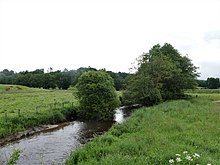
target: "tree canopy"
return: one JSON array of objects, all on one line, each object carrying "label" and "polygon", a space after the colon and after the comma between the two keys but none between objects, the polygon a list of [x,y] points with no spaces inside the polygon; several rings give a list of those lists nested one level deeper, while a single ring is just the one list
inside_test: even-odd
[{"label": "tree canopy", "polygon": [[211,77],[209,79],[208,77],[206,82],[207,84],[207,88],[212,89],[217,89],[220,85],[220,83],[219,78],[215,78]]},{"label": "tree canopy", "polygon": [[148,105],[157,103],[163,100],[173,99],[183,97],[185,89],[191,89],[196,87],[196,78],[198,74],[196,70],[198,68],[194,66],[191,61],[187,56],[181,56],[180,54],[171,44],[165,43],[162,47],[158,44],[154,46],[150,49],[148,53],[143,54],[138,60],[138,65],[136,73],[131,76],[128,81],[127,90],[124,92],[123,97],[124,103],[127,104],[139,103],[144,105]]},{"label": "tree canopy", "polygon": [[[17,73],[11,70],[5,69],[2,71],[0,71],[0,84],[11,84],[22,85],[30,87],[40,88],[51,89],[57,88],[62,89],[67,89],[71,86],[69,85],[75,86],[77,83],[78,79],[84,72],[91,71],[97,71],[97,69],[89,67],[87,68],[83,67],[81,67],[76,70],[70,70],[64,69],[63,71],[57,70],[59,71],[53,71],[53,69],[49,68],[47,73],[44,72],[44,69],[37,69],[33,71],[24,71]],[[120,90],[124,88],[124,80],[126,76],[127,78],[128,73],[122,73],[120,72],[116,73],[109,71],[106,72],[114,79],[114,85],[117,90]]]},{"label": "tree canopy", "polygon": [[80,108],[81,114],[85,119],[102,120],[113,120],[114,111],[113,111],[119,104],[119,100],[116,93],[113,80],[110,76],[110,75],[103,71],[90,71],[83,73],[79,78],[76,87],[78,91],[77,94],[80,104]]}]

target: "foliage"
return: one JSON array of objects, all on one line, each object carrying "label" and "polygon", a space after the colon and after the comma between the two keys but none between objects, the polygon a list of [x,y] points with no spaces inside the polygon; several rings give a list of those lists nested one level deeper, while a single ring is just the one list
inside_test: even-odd
[{"label": "foliage", "polygon": [[83,118],[89,119],[102,120],[112,120],[114,112],[113,111],[119,104],[119,102],[115,89],[113,85],[113,80],[106,72],[102,71],[90,71],[82,74],[79,78],[76,87],[78,91],[77,93],[79,100],[81,113],[82,113]]},{"label": "foliage", "polygon": [[197,75],[196,68],[191,62],[189,58],[185,56],[181,56],[177,50],[173,48],[173,46],[169,44],[165,44],[161,47],[160,45],[156,45],[147,53],[142,55],[138,60],[138,69],[136,73],[129,78],[128,82],[127,91],[125,91],[123,98],[125,104],[129,104],[138,103],[145,105],[149,105],[157,103],[162,100],[166,100],[175,98],[179,98],[183,97],[185,88],[186,89],[196,88],[196,81],[195,79]]},{"label": "foliage", "polygon": [[[168,165],[170,160],[175,158],[174,155],[178,153],[184,156],[183,151],[188,151],[188,156],[197,156],[193,153],[198,153],[200,156],[196,163],[203,165],[209,164],[219,164],[220,160],[220,149],[219,136],[220,124],[219,120],[220,116],[220,109],[219,105],[210,102],[210,99],[206,96],[196,97],[189,100],[182,100],[168,101],[152,107],[144,108],[139,109],[133,113],[130,119],[126,122],[122,124],[116,124],[105,134],[94,139],[90,142],[84,145],[83,147],[72,153],[70,159],[65,163],[68,165],[76,164],[80,165],[91,164],[100,164],[104,165],[111,164],[134,165],[132,164],[145,165],[151,165],[155,164],[160,165]],[[215,99],[220,99],[220,94],[219,96]]]},{"label": "foliage", "polygon": [[[22,85],[30,87],[39,88],[49,89],[53,89],[57,88],[67,90],[70,86],[70,85],[74,86],[78,83],[78,79],[84,72],[91,71],[97,71],[97,69],[89,67],[87,68],[82,67],[76,70],[70,70],[64,69],[64,71],[55,71],[51,68],[48,69],[48,73],[44,73],[44,69],[37,69],[34,71],[25,71],[17,73],[13,71],[8,71],[10,70],[5,69],[1,72],[0,73],[0,84],[13,84]],[[117,90],[121,90],[124,86],[124,81],[125,77],[129,74],[125,73],[121,73],[121,72],[116,73],[109,71],[108,72],[114,80],[114,85]]]},{"label": "foliage", "polygon": [[209,77],[208,76],[207,80],[197,80],[198,86],[199,87],[213,89],[218,89],[216,88],[220,87],[220,83],[219,78]]},{"label": "foliage", "polygon": [[207,84],[206,80],[197,80],[198,87],[207,88]]},{"label": "foliage", "polygon": [[68,73],[65,72],[57,74],[57,79],[60,81],[57,81],[57,86],[60,90],[61,89],[67,90],[69,87],[71,83],[71,75]]},{"label": "foliage", "polygon": [[114,80],[114,85],[117,91],[122,90],[125,88],[126,81],[126,77],[130,74],[122,72],[115,73],[111,71],[107,71],[107,72]]},{"label": "foliage", "polygon": [[206,80],[207,84],[207,88],[212,89],[217,89],[220,85],[220,83],[219,78],[215,78],[211,77],[212,78],[207,78],[207,82]]},{"label": "foliage", "polygon": [[13,165],[17,163],[15,162],[19,159],[21,151],[22,150],[17,149],[13,149],[13,152],[10,158],[7,163],[7,165]]}]

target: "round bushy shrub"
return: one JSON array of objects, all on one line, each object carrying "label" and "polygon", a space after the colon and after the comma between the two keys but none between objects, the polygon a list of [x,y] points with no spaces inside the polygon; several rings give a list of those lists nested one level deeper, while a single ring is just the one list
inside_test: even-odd
[{"label": "round bushy shrub", "polygon": [[110,75],[103,71],[91,71],[83,73],[79,78],[76,86],[77,90],[77,95],[79,100],[80,106],[80,113],[83,118],[91,120],[101,120],[108,121],[113,120],[114,111],[113,111],[119,104],[119,99],[115,90],[114,85],[113,79],[110,76]]}]

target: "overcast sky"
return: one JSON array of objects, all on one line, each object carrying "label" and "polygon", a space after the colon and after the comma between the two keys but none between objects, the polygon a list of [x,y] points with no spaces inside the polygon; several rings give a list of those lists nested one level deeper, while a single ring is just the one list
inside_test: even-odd
[{"label": "overcast sky", "polygon": [[151,47],[158,43],[162,45],[166,42],[171,44],[183,55],[188,55],[195,65],[200,67],[201,79],[205,79],[212,76],[216,77],[220,77],[220,0],[133,0],[48,0],[0,0],[0,71],[6,68],[14,71],[33,70],[42,68],[46,69],[52,67],[54,70],[73,69],[90,66],[98,69],[105,68],[112,71],[128,72],[132,62],[140,55],[144,52],[148,52]]}]

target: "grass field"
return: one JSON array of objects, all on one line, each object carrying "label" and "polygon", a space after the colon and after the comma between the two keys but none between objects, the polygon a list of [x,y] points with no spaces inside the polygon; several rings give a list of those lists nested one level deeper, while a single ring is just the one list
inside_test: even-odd
[{"label": "grass field", "polygon": [[220,165],[220,104],[211,102],[214,100],[220,100],[220,94],[201,94],[195,93],[192,95],[198,95],[188,100],[178,100],[165,102],[155,106],[138,109],[127,122],[119,125],[115,125],[105,134],[96,138],[82,147],[82,148],[75,152],[73,152],[66,164],[79,164],[88,165],[92,164],[109,165],[109,164],[132,165],[136,164],[141,165],[165,165],[171,164],[194,165],[205,165],[209,164],[216,165]]},{"label": "grass field", "polygon": [[218,89],[210,89],[202,88],[198,88],[193,90],[188,90],[189,93],[204,94],[220,94],[220,88]]},{"label": "grass field", "polygon": [[199,96],[200,97],[204,97],[209,100],[211,101],[220,100],[220,89],[207,89],[201,88],[203,89],[188,90],[186,93],[186,94],[197,97]]},{"label": "grass field", "polygon": [[[17,115],[18,109],[20,109],[21,114],[34,113],[36,112],[36,107],[38,106],[39,111],[43,112],[44,111],[49,109],[50,105],[54,106],[54,103],[73,102],[74,102],[73,92],[70,90],[65,90],[67,91],[61,90],[47,90],[30,88],[21,86],[1,85],[0,86],[0,118],[5,116],[5,112],[7,112],[8,116]],[[11,86],[11,90],[7,91],[4,90],[7,88]],[[16,88],[19,87],[19,90]]]},{"label": "grass field", "polygon": [[[57,122],[54,120],[62,120],[66,117],[60,114],[59,108],[65,109],[65,107],[68,108],[76,104],[76,100],[73,95],[73,90],[49,90],[30,88],[24,86],[12,85],[0,85],[0,138],[5,136],[25,129],[31,126],[35,126],[41,124],[53,122]],[[62,119],[55,119],[58,118],[64,118]]]}]

